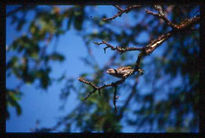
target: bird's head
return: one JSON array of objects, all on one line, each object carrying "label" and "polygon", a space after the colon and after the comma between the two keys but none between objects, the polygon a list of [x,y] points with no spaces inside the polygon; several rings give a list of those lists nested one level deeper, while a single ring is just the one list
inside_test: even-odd
[{"label": "bird's head", "polygon": [[115,72],[115,70],[111,68],[107,70],[106,73],[110,74],[114,74]]}]

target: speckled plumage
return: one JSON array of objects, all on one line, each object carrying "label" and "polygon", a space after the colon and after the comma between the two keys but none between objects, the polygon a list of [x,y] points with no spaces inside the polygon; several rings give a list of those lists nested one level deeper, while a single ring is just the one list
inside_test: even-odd
[{"label": "speckled plumage", "polygon": [[116,69],[112,69],[112,68],[107,70],[106,73],[107,73],[113,76],[120,78],[125,78],[132,74],[134,70],[134,68],[133,70],[131,66],[126,66],[124,67],[120,67]]}]

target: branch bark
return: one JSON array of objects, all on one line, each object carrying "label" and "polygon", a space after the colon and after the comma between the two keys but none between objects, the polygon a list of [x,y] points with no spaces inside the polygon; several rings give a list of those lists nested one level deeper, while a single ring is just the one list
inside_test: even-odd
[{"label": "branch bark", "polygon": [[109,83],[110,84],[105,84],[101,86],[97,86],[93,84],[93,83],[82,78],[77,79],[81,82],[82,82],[94,88],[93,89],[90,93],[89,91],[89,93],[84,99],[84,100],[88,100],[86,99],[89,98],[94,92],[95,94],[95,92],[108,87],[115,87],[124,82],[126,78],[123,78],[115,82]]},{"label": "branch bark", "polygon": [[107,52],[105,51],[109,48],[113,50],[116,50],[122,54],[123,53],[129,51],[134,51],[138,50],[141,51],[145,48],[141,47],[127,47],[125,48],[117,46],[115,47],[112,45],[103,40],[102,42],[93,42],[97,45],[99,45],[103,44],[107,45],[104,49],[105,54]]},{"label": "branch bark", "polygon": [[125,9],[123,10],[120,6],[116,5],[114,6],[119,10],[117,14],[112,17],[108,18],[104,18],[103,21],[109,21],[121,16],[122,14],[127,13],[132,10],[132,9],[141,7],[141,5],[135,5],[129,6]]}]

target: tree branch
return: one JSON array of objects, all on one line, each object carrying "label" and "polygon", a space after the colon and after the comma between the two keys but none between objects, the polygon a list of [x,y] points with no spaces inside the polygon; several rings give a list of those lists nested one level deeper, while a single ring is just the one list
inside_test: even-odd
[{"label": "tree branch", "polygon": [[107,45],[104,49],[105,54],[108,47],[109,48],[113,50],[116,50],[122,54],[123,53],[129,51],[137,51],[135,50],[141,51],[145,48],[141,47],[127,47],[125,48],[116,46],[115,48],[113,45],[112,45],[103,40],[102,42],[93,42],[97,45],[99,45],[103,44]]},{"label": "tree branch", "polygon": [[165,21],[166,24],[170,26],[175,30],[178,30],[176,29],[180,30],[184,27],[182,26],[186,27],[185,26],[187,27],[188,25],[186,24],[192,24],[196,22],[194,21],[199,21],[199,18],[201,17],[197,16],[190,19],[186,19],[183,21],[178,25],[171,22],[165,15],[165,13],[160,5],[154,5],[155,10],[159,11],[157,12],[159,13],[155,13],[149,10],[145,10],[147,14],[150,14]]},{"label": "tree branch", "polygon": [[107,21],[112,20],[116,18],[121,16],[123,13],[127,13],[132,10],[132,9],[141,7],[141,5],[135,5],[129,6],[125,9],[123,10],[120,6],[116,5],[114,6],[119,10],[117,14],[112,17],[108,18],[104,18],[103,21]]},{"label": "tree branch", "polygon": [[114,5],[118,10],[122,12],[124,10],[118,5]]},{"label": "tree branch", "polygon": [[116,105],[117,95],[116,97],[117,93],[117,86],[115,86],[114,89],[113,104],[115,109],[115,113],[117,113],[117,109]]},{"label": "tree branch", "polygon": [[120,84],[124,82],[125,80],[125,78],[123,78],[115,82],[109,83],[110,84],[105,84],[101,86],[97,86],[92,83],[91,82],[86,80],[82,78],[77,79],[79,80],[79,81],[91,86],[92,88],[93,86],[93,90],[90,92],[89,93],[84,99],[85,100],[87,100],[91,95],[97,91],[98,91],[107,87],[115,87]]},{"label": "tree branch", "polygon": [[157,39],[155,39],[148,44],[139,55],[136,62],[135,70],[137,69],[139,70],[140,65],[142,58],[150,54],[165,41],[172,36],[177,33],[182,31],[186,31],[186,30],[190,29],[191,26],[198,22],[199,22],[200,18],[201,17],[194,17],[190,19],[188,19],[185,21],[184,21],[174,29],[173,29],[167,33],[165,34],[160,35]]},{"label": "tree branch", "polygon": [[[177,25],[177,27],[172,29],[172,30],[165,34],[160,35],[157,39],[155,39],[148,44],[147,46],[140,48],[125,48],[115,47],[111,45],[105,41],[99,42],[101,43],[96,42],[94,43],[98,45],[102,44],[106,44],[107,45],[104,49],[105,53],[106,51],[106,49],[109,48],[113,50],[115,50],[121,53],[129,51],[134,51],[138,50],[142,52],[138,55],[138,56],[134,70],[131,74],[131,75],[138,71],[140,75],[144,73],[143,72],[141,68],[140,70],[140,65],[142,58],[150,54],[165,41],[176,33],[186,31],[188,28],[189,30],[191,26],[200,21],[200,17],[198,16],[191,18],[184,21],[179,24],[181,25]],[[99,87],[95,85],[91,82],[87,81],[82,78],[79,78],[79,82],[80,81],[94,88],[93,89],[90,93],[89,91],[88,97],[87,95],[84,100],[85,100],[98,90],[100,92],[101,89],[108,87],[115,87],[115,90],[113,99],[113,103],[116,111],[116,87],[120,84],[124,82],[128,77],[125,78],[122,78],[122,79],[115,82],[113,82],[109,84],[104,84],[103,86],[99,86]],[[160,10],[159,8],[159,12],[163,12]]]},{"label": "tree branch", "polygon": [[139,62],[141,58],[145,55],[147,55],[151,53],[160,45],[170,37],[176,33],[187,29],[194,24],[198,22],[199,22],[200,18],[201,17],[197,16],[183,21],[178,25],[174,26],[176,27],[167,33],[160,35],[158,38],[150,42],[147,46],[143,47],[130,47],[124,48],[116,46],[115,48],[113,45],[112,45],[103,40],[102,42],[93,42],[97,45],[105,44],[107,46],[104,49],[104,53],[109,48],[112,50],[116,50],[122,54],[123,53],[129,51],[141,51],[141,54],[138,60],[138,62]]},{"label": "tree branch", "polygon": [[173,23],[170,21],[169,20],[165,15],[160,15],[162,14],[151,12],[153,11],[146,10],[146,13],[149,14],[150,14],[161,19],[165,21],[165,23],[173,28],[177,28],[177,25]]}]

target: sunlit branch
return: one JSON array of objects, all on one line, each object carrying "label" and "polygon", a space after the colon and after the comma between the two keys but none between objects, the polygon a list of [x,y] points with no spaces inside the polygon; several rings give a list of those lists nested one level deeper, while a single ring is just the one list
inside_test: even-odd
[{"label": "sunlit branch", "polygon": [[182,31],[182,32],[187,30],[190,29],[191,26],[198,22],[199,22],[200,18],[201,17],[192,17],[194,18],[187,19],[185,23],[184,20],[179,26],[178,24],[176,29],[172,29],[172,30],[165,34],[160,35],[160,36],[152,41],[146,46],[145,47],[141,53],[139,55],[137,59],[135,69],[139,69],[140,67],[140,65],[142,58],[150,54],[158,47],[169,38],[175,34]]},{"label": "sunlit branch", "polygon": [[118,5],[114,5],[119,11],[123,11],[123,9]]}]

